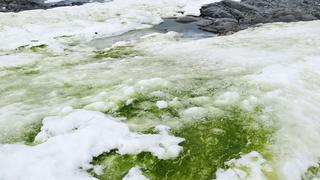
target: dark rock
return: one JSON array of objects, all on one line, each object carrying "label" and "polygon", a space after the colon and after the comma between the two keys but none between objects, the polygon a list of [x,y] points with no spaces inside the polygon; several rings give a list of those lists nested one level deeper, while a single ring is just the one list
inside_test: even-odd
[{"label": "dark rock", "polygon": [[219,2],[210,4],[204,6],[200,9],[201,13],[201,20],[198,20],[198,24],[201,29],[219,34],[225,34],[230,32],[234,32],[248,28],[261,23],[282,22],[290,22],[305,21],[320,20],[320,0],[243,0],[239,2],[228,0],[224,0]]},{"label": "dark rock", "polygon": [[102,0],[66,0],[55,3],[45,3],[45,0],[0,0],[0,12],[18,12],[26,10],[41,9],[46,9],[64,6],[73,6],[80,5],[91,2],[102,2]]}]

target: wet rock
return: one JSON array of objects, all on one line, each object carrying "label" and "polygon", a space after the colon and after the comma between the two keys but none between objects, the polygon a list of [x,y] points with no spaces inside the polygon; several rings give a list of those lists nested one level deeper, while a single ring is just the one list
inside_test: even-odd
[{"label": "wet rock", "polygon": [[228,0],[224,0],[219,2],[210,4],[204,6],[200,9],[201,13],[201,20],[198,20],[198,24],[201,29],[219,34],[225,34],[230,32],[234,32],[242,30],[260,23],[283,22],[288,22],[307,21],[316,20],[320,19],[320,0],[243,0],[239,2]]},{"label": "wet rock", "polygon": [[183,17],[178,17],[176,20],[177,22],[182,23],[189,23],[197,21],[199,18],[192,16],[185,16]]},{"label": "wet rock", "polygon": [[207,21],[201,18],[197,17],[189,16],[184,16],[186,17],[178,18],[164,18],[162,23],[154,26],[153,29],[158,32],[167,33],[165,32],[173,31],[181,34],[183,38],[196,38],[194,39],[202,38],[211,37],[215,36],[215,34],[199,29],[199,25],[204,25],[207,23],[211,23],[211,21]]}]

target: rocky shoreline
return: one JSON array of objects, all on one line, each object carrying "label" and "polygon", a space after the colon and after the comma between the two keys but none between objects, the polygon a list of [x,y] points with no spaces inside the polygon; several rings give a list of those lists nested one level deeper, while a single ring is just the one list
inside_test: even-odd
[{"label": "rocky shoreline", "polygon": [[320,20],[320,0],[242,0],[241,2],[237,2],[229,0],[224,0],[219,2],[210,4],[204,6],[200,9],[201,13],[201,18],[198,19],[198,24],[201,29],[215,33],[220,34],[224,34],[232,32],[236,32],[256,25],[261,23],[284,22],[292,22],[305,21]]},{"label": "rocky shoreline", "polygon": [[42,9],[48,9],[58,7],[67,6],[71,6],[82,5],[86,3],[93,2],[102,2],[102,0],[67,0],[56,2],[49,3],[45,3],[45,0],[0,0],[0,12],[18,12],[27,10]]},{"label": "rocky shoreline", "polygon": [[[201,7],[200,11],[201,15],[197,17],[191,16],[180,17],[175,19],[176,22],[182,24],[192,24],[192,26],[188,26],[183,25],[183,27],[195,29],[194,26],[200,30],[211,32],[219,35],[223,35],[236,32],[262,23],[283,22],[291,22],[320,20],[320,0],[242,0],[241,2],[229,0],[222,0],[222,1],[205,5]],[[101,2],[104,0],[67,0],[49,3],[45,3],[45,0],[0,0],[0,12],[18,12],[26,10],[39,9],[47,9],[56,7],[80,5],[91,2]],[[175,31],[176,28],[170,29],[170,26],[167,30]]]}]

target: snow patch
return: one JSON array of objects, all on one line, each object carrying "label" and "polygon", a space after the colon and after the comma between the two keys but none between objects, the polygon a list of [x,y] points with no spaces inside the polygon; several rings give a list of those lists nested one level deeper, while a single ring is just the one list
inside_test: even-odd
[{"label": "snow patch", "polygon": [[[36,142],[44,142],[34,146],[30,146],[19,144],[4,144],[0,145],[0,177],[6,179],[23,179],[27,177],[34,180],[51,179],[71,180],[80,179],[93,179],[85,170],[93,166],[89,164],[93,157],[117,148],[118,154],[136,154],[142,152],[149,152],[161,159],[176,158],[182,149],[178,144],[185,139],[168,135],[168,128],[161,126],[157,128],[161,129],[160,134],[142,134],[131,132],[127,125],[116,119],[98,112],[83,110],[75,110],[66,116],[60,116],[48,117],[43,120],[43,126],[40,133],[36,137]],[[93,168],[99,172],[99,167]]]},{"label": "snow patch", "polygon": [[156,102],[156,106],[160,109],[164,109],[168,107],[168,103],[167,102],[162,100],[163,101],[158,101]]},{"label": "snow patch", "polygon": [[36,60],[40,57],[35,55],[29,54],[14,54],[10,55],[6,55],[2,56],[0,54],[0,68],[3,67],[13,67],[25,65],[30,64],[36,61]]},{"label": "snow patch", "polygon": [[255,151],[251,152],[251,153],[243,155],[238,159],[234,159],[227,162],[226,163],[230,168],[226,170],[222,169],[218,169],[216,173],[217,180],[263,180],[267,179],[263,172],[268,172],[270,171],[270,167],[266,165],[266,161],[262,156],[262,155]]},{"label": "snow patch", "polygon": [[123,179],[124,180],[149,180],[149,178],[145,177],[140,169],[140,167],[136,166],[132,168],[131,168],[128,173]]}]

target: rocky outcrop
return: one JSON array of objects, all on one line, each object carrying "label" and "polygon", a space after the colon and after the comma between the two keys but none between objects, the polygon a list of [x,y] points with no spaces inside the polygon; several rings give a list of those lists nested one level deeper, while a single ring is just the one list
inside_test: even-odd
[{"label": "rocky outcrop", "polygon": [[99,2],[102,0],[66,0],[54,3],[45,3],[45,0],[0,0],[0,12],[17,12],[26,10],[41,9],[47,9],[56,7],[67,6],[71,6],[80,5],[91,2]]},{"label": "rocky outcrop", "polygon": [[230,32],[234,32],[248,28],[260,23],[283,22],[288,22],[307,21],[316,20],[320,19],[320,0],[243,0],[239,2],[228,0],[224,0],[219,2],[206,5],[201,8],[201,17],[198,23],[201,29],[219,34],[225,34]]}]

